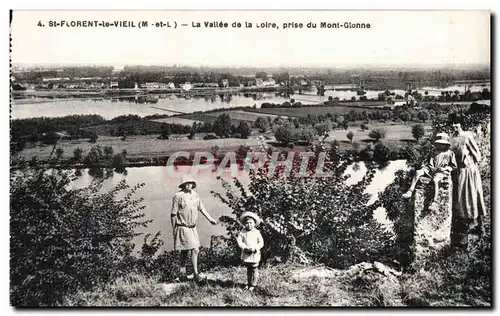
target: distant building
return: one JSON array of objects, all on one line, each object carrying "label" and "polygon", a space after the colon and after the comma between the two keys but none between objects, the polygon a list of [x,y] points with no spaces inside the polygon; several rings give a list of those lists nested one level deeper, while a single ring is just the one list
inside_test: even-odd
[{"label": "distant building", "polygon": [[276,85],[276,81],[272,78],[268,78],[267,80],[263,82],[263,85],[266,86],[272,86]]},{"label": "distant building", "polygon": [[167,84],[163,83],[153,82],[149,82],[140,85],[141,88],[150,90],[161,89],[171,89],[175,88],[175,85],[172,83]]},{"label": "distant building", "polygon": [[258,86],[263,86],[263,84],[264,80],[261,78],[256,78],[255,81],[255,85]]},{"label": "distant building", "polygon": [[124,71],[124,69],[125,65],[122,65],[118,66],[114,66],[114,68],[112,72],[112,73],[117,74],[115,73],[119,73],[123,71]]},{"label": "distant building", "polygon": [[118,88],[118,82],[116,81],[111,81],[109,87],[109,88],[113,89],[114,88]]},{"label": "distant building", "polygon": [[190,82],[184,82],[186,83],[182,85],[182,89],[186,91],[187,91],[191,90],[193,86],[192,85]]},{"label": "distant building", "polygon": [[228,87],[229,85],[228,79],[222,79],[221,84],[222,82],[222,87]]}]

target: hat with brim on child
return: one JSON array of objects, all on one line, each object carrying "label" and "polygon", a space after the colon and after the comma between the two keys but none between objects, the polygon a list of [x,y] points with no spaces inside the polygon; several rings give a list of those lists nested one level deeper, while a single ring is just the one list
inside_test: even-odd
[{"label": "hat with brim on child", "polygon": [[449,136],[445,133],[439,133],[436,135],[436,139],[434,143],[440,144],[451,145],[449,141]]},{"label": "hat with brim on child", "polygon": [[183,188],[187,183],[191,183],[193,184],[193,188],[196,188],[196,184],[197,186],[195,179],[189,174],[187,174],[182,176],[181,183],[179,186],[179,188]]},{"label": "hat with brim on child", "polygon": [[241,215],[239,219],[242,224],[244,224],[246,218],[250,218],[254,219],[256,225],[259,225],[261,222],[261,220],[258,215],[252,212],[246,211]]}]

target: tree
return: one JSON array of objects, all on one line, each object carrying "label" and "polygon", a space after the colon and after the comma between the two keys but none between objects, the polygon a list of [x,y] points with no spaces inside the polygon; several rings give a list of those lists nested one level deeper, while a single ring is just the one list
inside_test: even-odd
[{"label": "tree", "polygon": [[125,158],[122,154],[118,153],[113,156],[112,165],[116,172],[120,173],[124,173],[126,164],[125,162]]},{"label": "tree", "polygon": [[315,124],[314,127],[315,129],[317,134],[321,136],[327,135],[330,130],[330,125],[327,123],[317,123],[319,124]]},{"label": "tree", "polygon": [[59,147],[59,149],[58,147],[55,151],[57,160],[61,160],[62,157],[64,153],[64,150],[63,149]]},{"label": "tree", "polygon": [[127,275],[131,272],[134,246],[132,242],[138,227],[146,227],[150,221],[144,219],[142,199],[135,199],[135,192],[145,184],[139,184],[131,188],[123,181],[109,192],[103,191],[103,181],[94,181],[89,186],[75,190],[71,184],[76,179],[67,171],[56,170],[49,172],[27,168],[13,176],[10,189],[10,303],[14,306],[54,306],[66,296],[80,290],[92,290],[96,285],[104,284],[121,276]]},{"label": "tree", "polygon": [[42,142],[47,145],[54,145],[58,142],[59,138],[59,137],[55,132],[51,131],[52,132],[47,132],[42,138]]},{"label": "tree", "polygon": [[170,126],[165,123],[162,123],[160,127],[160,136],[157,138],[161,139],[168,140],[170,136],[171,132]]},{"label": "tree", "polygon": [[212,130],[217,136],[222,137],[228,137],[231,133],[231,120],[229,115],[225,113],[221,114],[221,116],[220,114],[214,122],[212,128]]},{"label": "tree", "polygon": [[423,109],[424,110],[419,111],[417,115],[418,119],[424,122],[429,119],[429,112],[427,110]]},{"label": "tree", "polygon": [[382,128],[378,128],[374,130],[370,130],[369,137],[374,139],[377,141],[379,141],[381,139],[385,138],[386,132],[386,130]]},{"label": "tree", "polygon": [[[238,179],[234,179],[234,186],[222,179],[224,193],[211,192],[233,210],[231,216],[224,216],[220,218],[226,227],[230,242],[229,247],[236,249],[235,238],[241,227],[237,220],[243,211],[252,211],[258,214],[266,224],[260,227],[266,243],[262,251],[262,262],[268,262],[278,257],[284,262],[300,259],[307,263],[308,253],[318,262],[337,268],[344,268],[358,262],[380,260],[381,253],[389,257],[394,245],[391,241],[391,233],[384,230],[373,217],[373,211],[378,207],[377,203],[368,205],[370,195],[365,192],[366,187],[371,183],[375,170],[372,163],[367,163],[368,172],[358,184],[348,185],[344,180],[344,174],[348,166],[352,164],[352,160],[332,150],[325,158],[325,168],[333,174],[328,177],[315,177],[314,172],[314,165],[318,160],[318,155],[313,155],[310,159],[312,166],[305,177],[287,177],[273,176],[268,173],[270,164],[268,163],[258,170],[252,170],[249,175],[250,182],[248,191]],[[293,171],[300,168],[300,161],[292,166]],[[283,154],[280,158],[285,159],[287,155]]]},{"label": "tree", "polygon": [[425,135],[425,131],[424,126],[420,124],[415,124],[417,125],[412,126],[412,136],[418,141],[419,139]]},{"label": "tree", "polygon": [[256,121],[254,122],[254,126],[261,132],[265,132],[270,128],[270,124],[268,120],[264,117],[258,117]]},{"label": "tree", "polygon": [[296,141],[295,136],[295,128],[292,126],[288,124],[283,124],[278,127],[275,131],[274,135],[277,141],[278,141],[284,144],[288,144],[288,143]]},{"label": "tree", "polygon": [[110,146],[105,146],[103,150],[104,155],[104,159],[106,160],[110,160],[113,155],[114,151],[112,147]]},{"label": "tree", "polygon": [[98,135],[96,131],[94,130],[93,130],[90,137],[90,142],[92,143],[96,143],[98,139]]},{"label": "tree", "polygon": [[250,136],[251,132],[251,129],[248,123],[244,121],[240,121],[240,122],[236,130],[241,136],[241,138],[246,139]]},{"label": "tree", "polygon": [[83,152],[81,148],[77,147],[73,152],[73,158],[75,162],[80,162],[82,160],[82,156]]},{"label": "tree", "polygon": [[353,141],[354,133],[351,131],[350,130],[347,134],[347,137],[352,144]]},{"label": "tree", "polygon": [[399,117],[402,121],[406,122],[411,120],[411,114],[407,111],[402,112],[399,116]]}]

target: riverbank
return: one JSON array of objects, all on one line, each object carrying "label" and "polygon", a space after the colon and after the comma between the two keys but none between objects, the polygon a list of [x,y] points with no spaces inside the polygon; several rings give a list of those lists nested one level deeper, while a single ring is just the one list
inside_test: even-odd
[{"label": "riverbank", "polygon": [[[164,165],[169,156],[176,152],[185,151],[192,153],[199,151],[212,152],[216,156],[224,156],[226,152],[237,152],[241,146],[257,149],[262,136],[267,136],[266,143],[276,150],[291,150],[285,147],[281,147],[270,133],[255,133],[247,139],[234,138],[212,139],[202,139],[207,133],[199,133],[192,139],[188,139],[187,135],[171,135],[169,140],[159,139],[159,134],[127,136],[124,141],[122,137],[100,136],[95,144],[85,139],[69,140],[59,140],[57,146],[63,150],[61,158],[69,163],[74,156],[74,152],[77,148],[81,149],[83,158],[89,153],[92,147],[98,144],[102,147],[112,147],[115,154],[126,151],[130,166],[147,166]],[[353,143],[346,137],[349,132],[353,132],[353,142],[362,148],[374,141],[369,135],[369,130],[363,130],[356,126],[351,126],[346,130],[338,128],[330,131],[325,141],[331,143],[337,140],[340,146],[340,150],[348,150],[353,148]],[[395,147],[408,145],[415,141],[411,132],[413,124],[389,123],[372,124],[372,128],[384,128],[386,132],[384,142],[389,146]],[[13,158],[22,156],[27,162],[35,157],[39,161],[47,161],[54,147],[50,145],[29,143],[22,151],[13,154]],[[292,150],[299,152],[304,151],[309,147],[305,145],[297,145]],[[432,130],[430,123],[424,125],[426,135]]]}]

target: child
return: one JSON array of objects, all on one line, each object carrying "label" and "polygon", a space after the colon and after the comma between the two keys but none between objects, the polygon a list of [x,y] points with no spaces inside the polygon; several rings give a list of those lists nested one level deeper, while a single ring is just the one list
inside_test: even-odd
[{"label": "child", "polygon": [[453,170],[457,168],[457,162],[454,154],[450,149],[449,136],[445,133],[436,134],[435,149],[437,153],[418,170],[411,184],[410,188],[403,196],[403,198],[410,198],[419,179],[423,176],[425,176],[433,179],[435,189],[433,201],[429,208],[431,209],[436,209],[438,205],[437,200],[438,194],[439,182],[444,178],[445,174],[449,174]]},{"label": "child", "polygon": [[240,233],[237,238],[238,245],[241,249],[241,259],[247,268],[247,285],[244,289],[252,291],[256,285],[258,274],[258,265],[261,257],[260,250],[265,245],[261,234],[255,227],[259,225],[261,221],[257,214],[250,212],[244,212],[240,217],[240,222],[244,225],[244,229]]}]

